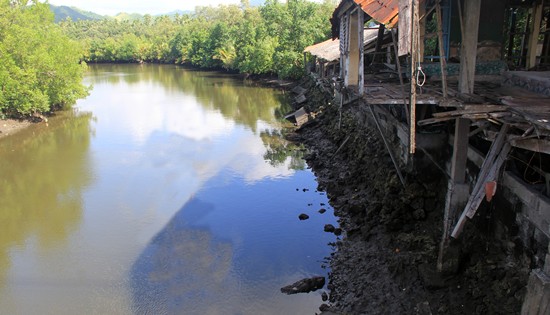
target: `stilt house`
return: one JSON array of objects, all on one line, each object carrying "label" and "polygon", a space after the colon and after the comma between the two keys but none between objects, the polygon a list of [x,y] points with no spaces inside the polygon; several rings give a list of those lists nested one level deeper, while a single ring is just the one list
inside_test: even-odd
[{"label": "stilt house", "polygon": [[[537,268],[533,270],[523,310],[523,314],[546,314],[550,306],[550,256],[547,249],[550,236],[550,80],[550,31],[550,1],[536,0],[343,0],[336,9],[331,20],[334,39],[339,38],[339,76],[343,83],[340,106],[354,106],[354,100],[361,99],[369,108],[383,138],[400,139],[387,145],[390,154],[396,156],[396,169],[411,167],[420,159],[428,159],[449,178],[444,225],[438,267],[444,269],[447,250],[452,239],[458,239],[468,220],[473,219],[480,206],[485,206],[494,194],[506,201],[510,208],[497,215],[494,224],[503,227],[495,230],[516,234],[526,248],[532,248],[540,259]],[[365,45],[365,29],[377,27],[377,37]],[[439,155],[447,146],[452,150],[447,163]],[[506,222],[510,216],[518,231],[510,232]]]}]

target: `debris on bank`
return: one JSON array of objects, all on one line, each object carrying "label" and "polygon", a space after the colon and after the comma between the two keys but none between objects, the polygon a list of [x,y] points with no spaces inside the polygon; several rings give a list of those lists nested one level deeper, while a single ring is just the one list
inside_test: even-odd
[{"label": "debris on bank", "polygon": [[303,279],[285,287],[281,288],[281,292],[289,295],[301,293],[307,293],[315,291],[324,287],[325,283],[325,277],[317,276],[315,277]]},{"label": "debris on bank", "polygon": [[520,310],[529,271],[527,254],[518,253],[512,241],[498,241],[479,231],[480,226],[467,226],[463,236],[465,246],[461,248],[454,272],[443,274],[435,272],[442,232],[443,212],[446,188],[446,178],[441,172],[430,167],[409,170],[403,174],[407,184],[403,187],[379,134],[367,120],[368,108],[359,101],[352,106],[334,107],[333,95],[327,94],[313,79],[300,82],[308,91],[306,95],[308,102],[301,104],[307,112],[314,112],[318,115],[287,135],[289,139],[303,143],[307,150],[305,157],[318,179],[318,191],[326,191],[345,237],[336,242],[336,248],[330,259],[330,271],[327,288],[330,292],[328,304],[323,304],[320,311],[346,314],[515,314]]}]

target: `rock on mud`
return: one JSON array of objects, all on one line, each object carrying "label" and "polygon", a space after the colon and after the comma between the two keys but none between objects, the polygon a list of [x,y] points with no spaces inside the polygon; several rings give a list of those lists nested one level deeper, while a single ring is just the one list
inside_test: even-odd
[{"label": "rock on mud", "polygon": [[315,277],[303,279],[285,287],[281,288],[281,292],[289,295],[293,294],[302,293],[308,293],[319,289],[325,286],[325,277],[317,276]]},{"label": "rock on mud", "polygon": [[324,227],[324,231],[327,232],[332,233],[337,229],[331,224],[326,224]]}]

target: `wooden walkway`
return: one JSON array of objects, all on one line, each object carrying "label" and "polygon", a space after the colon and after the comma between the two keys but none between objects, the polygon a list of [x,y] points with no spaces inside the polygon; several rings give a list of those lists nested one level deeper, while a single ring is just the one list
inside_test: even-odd
[{"label": "wooden walkway", "polygon": [[[450,84],[448,89],[449,97],[443,98],[438,85],[432,83],[421,88],[417,97],[417,105],[434,105],[431,111],[423,111],[421,106],[418,115],[418,127],[436,124],[460,118],[470,119],[480,128],[477,132],[484,131],[489,139],[494,139],[496,132],[490,128],[491,123],[495,127],[505,124],[515,127],[510,130],[509,138],[514,146],[538,152],[550,154],[550,97],[534,93],[518,87],[505,86],[491,82],[476,82],[475,94],[460,94],[457,90],[456,84]],[[409,94],[410,89],[408,85],[402,88],[399,84],[391,83],[366,83],[365,88],[364,101],[370,105],[399,105],[408,104]]]}]

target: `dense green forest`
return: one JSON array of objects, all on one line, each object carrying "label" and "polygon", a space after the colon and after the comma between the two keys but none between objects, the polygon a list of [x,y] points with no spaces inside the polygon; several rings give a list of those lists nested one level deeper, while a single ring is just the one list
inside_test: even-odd
[{"label": "dense green forest", "polygon": [[337,3],[333,0],[325,0],[322,4],[303,0],[290,0],[286,1],[268,0],[261,6],[250,6],[247,1],[241,1],[241,5],[221,5],[217,7],[199,7],[191,14],[153,17],[149,15],[137,20],[121,20],[113,19],[72,21],[66,20],[60,23],[65,34],[81,43],[85,52],[84,58],[85,62],[150,62],[190,64],[196,67],[232,70],[250,74],[275,74],[282,78],[296,78],[302,75],[303,63],[302,51],[305,47],[328,38],[330,33],[329,19]]},{"label": "dense green forest", "polygon": [[98,20],[64,20],[56,24],[49,4],[33,0],[0,0],[0,118],[26,116],[72,105],[79,99],[87,95],[87,88],[81,84],[87,62],[112,62],[133,63],[150,62],[188,64],[202,68],[223,69],[244,73],[277,75],[281,78],[299,78],[303,72],[303,61],[302,52],[305,47],[328,38],[330,33],[329,18],[336,5],[337,0],[325,0],[322,4],[305,0],[290,0],[286,1],[268,0],[261,6],[250,6],[248,0],[242,0],[240,5],[221,5],[217,7],[198,7],[193,13],[171,16],[154,16],[146,15],[137,19],[124,19],[106,18]]},{"label": "dense green forest", "polygon": [[0,118],[8,116],[22,116],[34,113],[46,112],[52,109],[72,105],[80,98],[87,94],[87,89],[82,84],[82,79],[86,64],[82,62],[81,47],[63,33],[59,25],[54,24],[54,17],[48,5],[41,3],[36,0],[0,0]]}]

